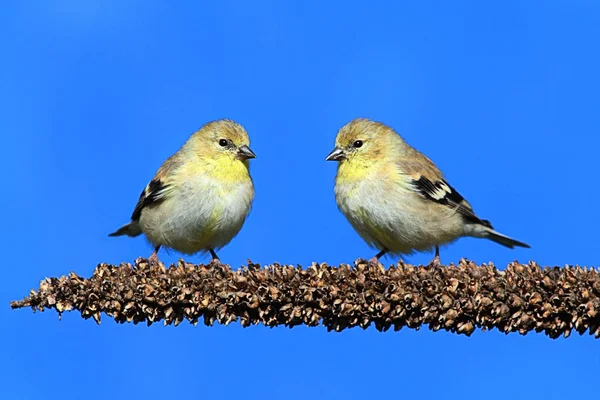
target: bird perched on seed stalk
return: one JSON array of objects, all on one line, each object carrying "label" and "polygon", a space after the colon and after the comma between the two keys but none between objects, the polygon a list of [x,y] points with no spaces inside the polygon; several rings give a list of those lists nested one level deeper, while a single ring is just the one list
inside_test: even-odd
[{"label": "bird perched on seed stalk", "polygon": [[249,146],[249,136],[241,125],[231,120],[223,119],[207,123],[194,133],[179,150],[165,161],[142,192],[129,222],[108,236],[137,236],[143,233],[155,249],[149,260],[158,262],[158,252],[161,247],[172,249],[185,254],[193,254],[207,251],[211,253],[213,263],[220,263],[216,251],[231,241],[239,232],[250,211],[254,196],[254,187],[249,171],[249,159],[257,157]]},{"label": "bird perched on seed stalk", "polygon": [[371,261],[376,263],[385,253],[410,254],[419,251],[436,250],[432,264],[440,264],[439,247],[463,237],[487,238],[509,248],[530,246],[495,231],[490,222],[479,218],[468,203],[444,178],[442,173],[431,160],[405,142],[396,131],[382,123],[363,118],[353,120],[341,128],[336,137],[334,150],[327,156],[326,161],[339,161],[334,190],[337,205],[353,227],[369,246],[381,250]]}]

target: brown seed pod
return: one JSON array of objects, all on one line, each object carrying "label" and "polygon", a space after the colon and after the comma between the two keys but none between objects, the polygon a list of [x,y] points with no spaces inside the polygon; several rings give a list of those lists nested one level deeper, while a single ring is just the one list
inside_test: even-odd
[{"label": "brown seed pod", "polygon": [[238,320],[243,327],[261,323],[267,326],[324,325],[330,332],[358,326],[364,329],[372,325],[380,331],[399,330],[406,326],[417,329],[426,323],[433,332],[442,329],[469,336],[476,328],[487,330],[495,328],[503,332],[542,332],[552,338],[567,337],[574,332],[600,337],[600,277],[597,269],[577,267],[542,267],[532,262],[526,264],[512,263],[502,272],[491,264],[479,266],[463,258],[456,266],[414,266],[401,263],[386,269],[381,265],[358,259],[353,266],[345,264],[335,267],[315,262],[307,268],[276,264],[265,267],[252,263],[235,270],[226,265],[193,265],[182,260],[168,268],[161,263],[153,264],[140,257],[133,265],[124,263],[118,266],[99,264],[88,280],[72,272],[59,278],[47,278],[23,300],[11,302],[12,309],[30,307],[34,310],[54,309],[60,314],[77,309],[85,319],[92,318],[99,324],[103,313],[118,322],[179,324],[185,320],[195,325],[201,318],[208,327],[216,322],[227,325]]}]

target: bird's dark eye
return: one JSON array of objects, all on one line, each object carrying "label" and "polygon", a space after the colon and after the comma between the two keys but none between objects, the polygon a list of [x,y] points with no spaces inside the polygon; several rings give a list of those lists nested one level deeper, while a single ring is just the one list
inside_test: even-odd
[{"label": "bird's dark eye", "polygon": [[228,145],[228,141],[225,139],[220,139],[219,141],[219,145],[223,147],[226,147]]},{"label": "bird's dark eye", "polygon": [[364,142],[360,140],[356,140],[353,144],[354,149],[355,148],[358,148],[362,147],[363,143]]}]

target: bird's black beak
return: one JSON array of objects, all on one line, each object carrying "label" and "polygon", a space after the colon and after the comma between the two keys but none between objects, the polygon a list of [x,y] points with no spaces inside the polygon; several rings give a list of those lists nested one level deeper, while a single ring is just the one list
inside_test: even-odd
[{"label": "bird's black beak", "polygon": [[327,156],[325,160],[328,161],[340,161],[347,158],[343,150],[338,147],[335,147],[331,153]]},{"label": "bird's black beak", "polygon": [[249,146],[245,145],[244,145],[238,148],[238,150],[237,157],[242,160],[247,160],[249,159],[256,158],[256,154],[251,150]]}]

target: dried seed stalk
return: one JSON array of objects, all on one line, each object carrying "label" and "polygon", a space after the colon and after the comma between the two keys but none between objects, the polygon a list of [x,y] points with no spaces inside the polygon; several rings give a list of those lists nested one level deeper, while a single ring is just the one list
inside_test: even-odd
[{"label": "dried seed stalk", "polygon": [[276,264],[263,268],[248,261],[248,266],[234,271],[227,265],[192,265],[182,260],[168,268],[161,264],[149,264],[148,260],[140,258],[132,265],[123,263],[119,267],[100,263],[89,280],[71,273],[67,276],[43,279],[38,291],[32,291],[24,300],[11,302],[11,308],[31,307],[35,310],[54,309],[60,314],[65,311],[78,310],[85,319],[92,317],[99,324],[102,312],[120,322],[178,324],[185,320],[195,324],[201,319],[206,324],[240,322],[244,327],[260,323],[268,326],[323,325],[329,330],[337,331],[356,326],[366,328],[372,324],[381,331],[406,327],[418,329],[425,323],[433,331],[442,330],[469,335],[478,327],[484,330],[495,328],[503,332],[543,332],[551,338],[570,335],[574,331],[600,337],[600,274],[593,268],[569,267],[542,268],[534,263],[525,264],[511,263],[503,272],[490,265],[478,266],[464,259],[456,266],[443,267],[427,266],[416,267],[400,263],[388,269],[358,259],[353,267],[343,264],[337,267],[314,263],[306,269]]}]

